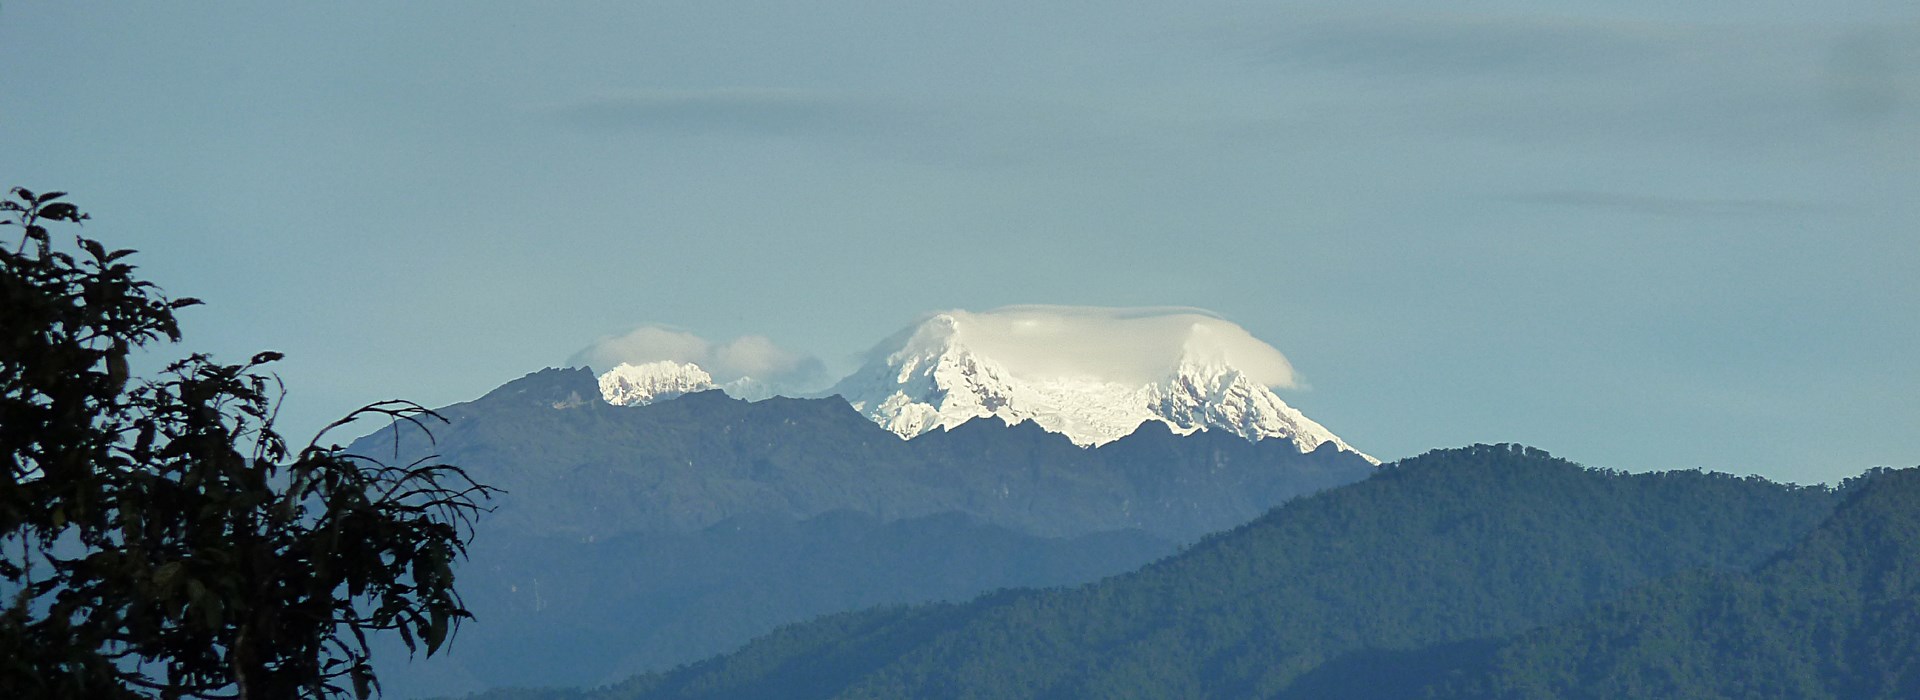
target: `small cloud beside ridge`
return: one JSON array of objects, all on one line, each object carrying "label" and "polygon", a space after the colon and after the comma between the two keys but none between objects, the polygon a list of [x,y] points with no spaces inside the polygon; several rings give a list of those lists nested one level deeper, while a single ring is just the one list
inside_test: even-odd
[{"label": "small cloud beside ridge", "polygon": [[764,336],[748,335],[717,343],[689,332],[662,325],[643,325],[623,334],[603,337],[569,358],[569,365],[589,367],[598,372],[604,372],[622,363],[635,364],[664,361],[695,364],[710,374],[716,383],[724,384],[750,378],[777,393],[802,391],[821,383],[825,370],[823,363],[812,355],[782,348]]}]

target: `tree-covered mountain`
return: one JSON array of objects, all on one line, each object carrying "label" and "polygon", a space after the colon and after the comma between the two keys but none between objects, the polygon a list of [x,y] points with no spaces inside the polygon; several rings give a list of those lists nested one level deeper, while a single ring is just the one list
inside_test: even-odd
[{"label": "tree-covered mountain", "polygon": [[1510,638],[1485,654],[1464,656],[1430,682],[1433,698],[1697,699],[1780,698],[1859,700],[1920,698],[1920,469],[1870,474],[1825,523],[1790,549],[1750,572],[1697,571],[1645,586],[1574,620]]},{"label": "tree-covered mountain", "polygon": [[697,532],[632,533],[590,543],[551,537],[507,537],[485,546],[461,573],[466,602],[481,618],[463,627],[449,659],[417,660],[387,682],[389,696],[431,695],[457,690],[546,683],[595,684],[728,651],[784,622],[892,603],[966,599],[993,588],[1075,584],[1119,572],[1173,551],[1174,545],[1139,531],[1099,533],[1070,538],[1040,538],[953,513],[887,522],[866,514],[840,511],[797,522],[773,517],[731,519]]},{"label": "tree-covered mountain", "polygon": [[1033,426],[977,421],[903,441],[835,399],[742,401],[709,391],[643,406],[613,406],[601,399],[594,375],[580,369],[536,372],[470,402],[439,409],[450,423],[434,427],[431,441],[413,430],[376,433],[354,443],[352,451],[402,463],[433,453],[506,491],[479,525],[470,561],[459,568],[460,586],[478,620],[463,627],[445,658],[407,663],[405,654],[386,656],[382,677],[392,698],[455,693],[508,685],[593,684],[687,662],[731,649],[782,624],[875,605],[966,599],[995,588],[1074,584],[1136,568],[1207,532],[1242,523],[1295,496],[1362,479],[1376,468],[1359,455],[1330,448],[1304,454],[1280,439],[1255,442],[1221,432],[1179,437],[1158,422],[1113,443],[1087,449]]},{"label": "tree-covered mountain", "polygon": [[1737,572],[1759,564],[1809,532],[1832,511],[1839,495],[1827,489],[1784,486],[1753,478],[1686,472],[1630,474],[1584,468],[1533,449],[1502,445],[1437,451],[1390,465],[1366,481],[1299,500],[1133,573],[1072,589],[1002,592],[964,604],[868,610],[784,628],[727,656],[632,680],[591,694],[595,698],[1252,698],[1280,696],[1297,683],[1329,683],[1313,673],[1329,668],[1363,669],[1365,680],[1385,683],[1365,661],[1401,657],[1443,667],[1485,651],[1472,640],[1500,638],[1559,621],[1656,579],[1694,570]]}]

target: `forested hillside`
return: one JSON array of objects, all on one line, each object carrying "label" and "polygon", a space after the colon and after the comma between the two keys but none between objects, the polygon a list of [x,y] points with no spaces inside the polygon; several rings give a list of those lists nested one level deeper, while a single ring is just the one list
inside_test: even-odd
[{"label": "forested hillside", "polygon": [[1920,698],[1920,469],[1872,474],[1828,520],[1796,546],[1751,572],[1703,572],[1680,576],[1637,590],[1578,619],[1507,640],[1482,663],[1464,665],[1435,680],[1440,698],[1699,699],[1777,698],[1859,700]]},{"label": "forested hillside", "polygon": [[[462,572],[472,580],[465,598],[483,617],[462,629],[457,664],[412,662],[416,675],[395,674],[394,695],[434,694],[436,687],[610,682],[640,672],[725,652],[781,623],[889,603],[964,600],[998,587],[1076,584],[1129,569],[1173,551],[1175,545],[1139,531],[1100,533],[1071,538],[1041,538],[952,514],[884,522],[870,515],[841,511],[798,522],[777,518],[736,518],[693,533],[633,533],[587,544],[561,538],[506,538],[489,546]],[[390,657],[406,661],[404,651]]]},{"label": "forested hillside", "polygon": [[960,605],[872,610],[785,628],[727,656],[604,689],[595,698],[1203,698],[1244,698],[1277,696],[1313,671],[1366,658],[1509,635],[1561,620],[1655,579],[1693,570],[1737,572],[1759,564],[1802,537],[1831,512],[1839,496],[1826,489],[1783,486],[1758,479],[1688,472],[1631,475],[1582,467],[1529,448],[1501,445],[1437,451],[1391,465],[1367,481],[1292,502],[1253,522],[1209,538],[1178,555],[1127,575],[1069,590],[1005,592]]}]

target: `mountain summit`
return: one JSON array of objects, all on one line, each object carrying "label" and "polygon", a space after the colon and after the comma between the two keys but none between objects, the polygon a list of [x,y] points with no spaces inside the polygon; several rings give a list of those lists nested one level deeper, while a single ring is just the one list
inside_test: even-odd
[{"label": "mountain summit", "polygon": [[995,417],[1009,425],[1029,421],[1087,447],[1119,440],[1150,420],[1162,422],[1179,434],[1219,430],[1252,440],[1287,439],[1303,453],[1328,444],[1374,461],[1280,399],[1269,387],[1294,385],[1293,369],[1284,356],[1237,325],[1197,309],[1122,309],[1019,305],[986,312],[950,311],[936,314],[892,336],[871,351],[863,367],[828,390],[845,398],[859,412],[902,437],[910,438],[938,428],[949,429],[976,418]]},{"label": "mountain summit", "polygon": [[767,385],[753,377],[741,377],[725,383],[716,382],[712,376],[696,363],[661,360],[636,364],[623,362],[596,376],[603,398],[610,404],[621,406],[639,406],[676,398],[686,394],[718,389],[735,398],[751,401],[762,400],[776,395]]}]

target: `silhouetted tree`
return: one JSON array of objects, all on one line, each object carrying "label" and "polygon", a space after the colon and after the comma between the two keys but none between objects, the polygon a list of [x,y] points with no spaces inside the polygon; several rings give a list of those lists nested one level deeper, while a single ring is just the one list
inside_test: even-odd
[{"label": "silhouetted tree", "polygon": [[[273,429],[280,383],[260,368],[281,356],[267,351],[231,366],[197,353],[173,363],[155,379],[133,378],[128,357],[141,348],[181,340],[174,312],[199,301],[168,298],[125,261],[130,254],[78,236],[75,254],[54,245],[48,224],[78,224],[89,218],[57,192],[38,194],[15,187],[0,204],[0,233],[17,227],[21,237],[0,236],[0,546],[0,695],[11,698],[269,698],[368,697],[378,686],[368,662],[368,631],[397,630],[409,648],[435,653],[467,613],[455,589],[451,564],[464,554],[474,518],[494,489],[475,483],[456,467],[427,461],[395,466],[319,443],[327,431],[296,452]],[[420,424],[439,416],[409,402],[384,402],[362,408],[326,430],[369,416]]]}]

